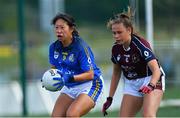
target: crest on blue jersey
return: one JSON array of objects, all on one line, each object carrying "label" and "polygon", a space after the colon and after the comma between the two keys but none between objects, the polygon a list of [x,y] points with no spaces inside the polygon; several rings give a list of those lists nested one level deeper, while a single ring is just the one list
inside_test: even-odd
[{"label": "crest on blue jersey", "polygon": [[55,51],[54,52],[54,57],[56,60],[59,56],[59,52]]},{"label": "crest on blue jersey", "polygon": [[70,62],[74,62],[74,54],[70,54],[69,59]]}]

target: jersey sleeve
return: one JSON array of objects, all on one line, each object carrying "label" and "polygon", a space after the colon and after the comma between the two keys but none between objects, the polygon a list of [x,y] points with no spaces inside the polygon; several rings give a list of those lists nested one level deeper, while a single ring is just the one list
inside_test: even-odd
[{"label": "jersey sleeve", "polygon": [[155,59],[156,59],[156,58],[153,52],[152,51],[152,50],[149,43],[144,39],[140,40],[142,41],[138,40],[137,39],[136,44],[140,52],[142,57],[147,63],[152,60]]},{"label": "jersey sleeve", "polygon": [[92,62],[93,59],[90,57],[92,57],[90,51],[91,50],[87,47],[83,46],[81,49],[81,50],[78,57],[79,62],[81,67],[80,68],[85,72],[93,69]]},{"label": "jersey sleeve", "polygon": [[152,51],[147,48],[146,48],[142,50],[142,56],[145,60],[147,62],[152,61],[150,60],[156,59],[155,56]]},{"label": "jersey sleeve", "polygon": [[49,62],[50,64],[55,66],[56,64],[55,65],[54,52],[54,44],[51,44],[49,48]]},{"label": "jersey sleeve", "polygon": [[119,57],[117,57],[116,51],[117,52],[115,47],[117,46],[113,46],[112,48],[111,57],[111,61],[115,64],[117,64],[118,63],[117,58],[121,58],[120,57],[120,54]]},{"label": "jersey sleeve", "polygon": [[116,60],[115,56],[112,55],[111,57],[111,61],[115,64],[117,64],[117,60]]}]

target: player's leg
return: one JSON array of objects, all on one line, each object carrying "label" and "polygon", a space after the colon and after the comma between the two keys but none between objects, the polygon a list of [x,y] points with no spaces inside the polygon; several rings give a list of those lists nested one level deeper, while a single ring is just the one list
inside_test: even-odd
[{"label": "player's leg", "polygon": [[66,112],[68,108],[74,100],[75,99],[73,99],[67,95],[63,93],[58,97],[58,99],[56,101],[54,108],[53,107],[52,117],[65,117],[66,116]]},{"label": "player's leg", "polygon": [[124,94],[121,104],[119,116],[122,117],[136,117],[134,116],[138,113],[136,112],[139,112],[142,106],[143,100],[143,98],[141,97],[134,96],[126,94]]},{"label": "player's leg", "polygon": [[88,82],[80,85],[78,86],[77,87],[79,91],[77,97],[73,102],[69,108],[66,114],[66,115],[70,117],[71,116],[77,117],[82,116],[86,114],[93,108],[94,108],[95,105],[97,101],[101,98],[103,91],[103,81],[101,76],[100,78],[93,81]]},{"label": "player's leg", "polygon": [[95,105],[95,104],[92,98],[91,98],[86,94],[80,94],[73,102],[70,106],[66,114],[66,116],[71,117],[79,117],[84,115],[90,111]]},{"label": "player's leg", "polygon": [[163,91],[158,89],[156,89],[150,93],[145,95],[144,97],[143,106],[143,117],[156,117],[156,115],[158,108],[160,104],[160,102],[163,96]]},{"label": "player's leg", "polygon": [[157,112],[160,105],[161,99],[162,101],[163,94],[165,90],[165,75],[163,69],[162,71],[162,67],[161,70],[162,74],[160,80],[157,82],[156,87],[153,91],[148,94],[147,93],[144,97],[143,106],[143,116],[146,117],[155,117]]}]

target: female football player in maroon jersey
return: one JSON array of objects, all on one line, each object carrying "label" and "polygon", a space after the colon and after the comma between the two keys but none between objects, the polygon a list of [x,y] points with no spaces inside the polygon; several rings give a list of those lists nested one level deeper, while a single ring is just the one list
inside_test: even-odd
[{"label": "female football player in maroon jersey", "polygon": [[106,101],[103,106],[102,111],[106,116],[107,114],[106,110],[109,108],[113,101],[113,97],[115,93],[119,81],[121,77],[121,73],[122,71],[124,81],[123,98],[121,104],[119,115],[121,117],[135,117],[142,107],[142,113],[143,117],[155,117],[162,98],[165,85],[165,75],[149,44],[145,39],[133,32],[133,25],[131,20],[130,9],[128,12],[115,15],[115,16],[108,21],[107,26],[112,32],[113,38],[115,39],[115,43],[112,47],[112,55],[111,59],[113,63],[113,69],[111,82],[110,86],[109,95]]}]

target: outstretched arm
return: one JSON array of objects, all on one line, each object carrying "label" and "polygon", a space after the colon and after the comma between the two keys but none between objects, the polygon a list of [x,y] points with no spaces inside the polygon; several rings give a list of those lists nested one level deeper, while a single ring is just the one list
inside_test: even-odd
[{"label": "outstretched arm", "polygon": [[120,78],[121,74],[121,69],[119,65],[117,64],[113,64],[113,70],[111,82],[109,93],[109,97],[107,97],[107,99],[105,103],[103,105],[102,111],[104,116],[106,116],[108,114],[106,110],[111,106],[113,99],[113,97],[117,88]]},{"label": "outstretched arm", "polygon": [[92,80],[94,77],[94,71],[93,70],[89,70],[89,71],[76,75],[74,75],[74,81],[79,81]]}]

